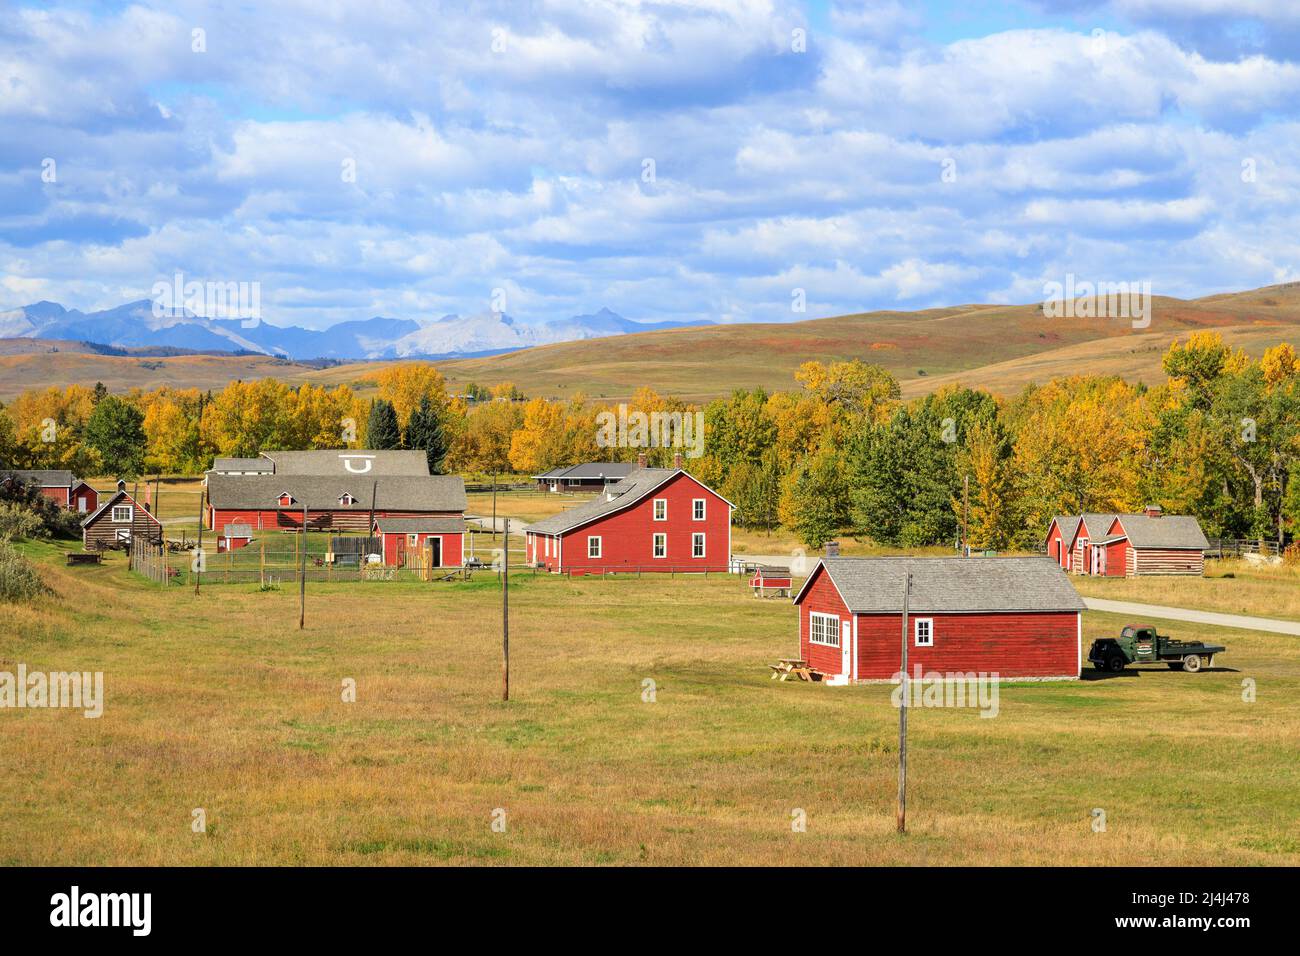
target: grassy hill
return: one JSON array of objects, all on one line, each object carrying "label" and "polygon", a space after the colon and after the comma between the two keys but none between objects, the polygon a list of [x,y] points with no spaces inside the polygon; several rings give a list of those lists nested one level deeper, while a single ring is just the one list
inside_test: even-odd
[{"label": "grassy hill", "polygon": [[[1158,381],[1160,356],[1172,340],[1202,329],[1213,329],[1254,356],[1280,341],[1300,341],[1300,282],[1187,301],[1157,296],[1149,329],[1133,329],[1127,320],[1045,318],[1039,306],[966,305],[912,312],[873,312],[787,323],[693,327],[549,345],[498,356],[437,362],[454,386],[514,380],[527,394],[561,398],[580,392],[594,398],[621,399],[645,385],[695,401],[715,397],[738,387],[788,388],[800,362],[857,358],[889,368],[902,381],[906,396],[921,394],[955,381],[1001,393],[1015,392],[1026,383],[1071,373],[1118,374],[1132,380]],[[363,390],[384,362],[362,362],[321,369],[268,357],[197,355],[149,358],[107,356],[62,352],[0,354],[0,400],[41,385],[102,381],[112,390],[169,384],[217,389],[230,380],[275,377],[293,383],[351,384]]]}]

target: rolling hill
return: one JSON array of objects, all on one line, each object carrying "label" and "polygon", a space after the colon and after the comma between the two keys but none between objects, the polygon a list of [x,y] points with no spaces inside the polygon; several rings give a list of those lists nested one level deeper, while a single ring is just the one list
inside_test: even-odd
[{"label": "rolling hill", "polygon": [[[905,396],[918,395],[955,381],[1005,394],[1019,390],[1026,383],[1074,373],[1117,374],[1134,381],[1160,381],[1160,356],[1172,340],[1202,329],[1213,329],[1254,356],[1280,341],[1300,342],[1300,282],[1191,300],[1157,297],[1150,328],[1136,330],[1125,320],[1045,318],[1039,306],[967,305],[913,312],[876,312],[777,324],[715,325],[652,331],[546,345],[493,356],[437,361],[453,386],[513,381],[528,395],[566,397],[581,392],[593,398],[622,400],[644,385],[691,400],[710,399],[738,387],[790,388],[799,363],[857,358],[889,368],[902,382]],[[67,350],[29,352],[0,355],[0,400],[40,385],[103,381],[113,391],[167,384],[217,389],[230,380],[275,377],[291,383],[350,384],[363,390],[384,362],[347,363],[323,369],[266,356],[193,355],[152,357],[102,355]]]}]

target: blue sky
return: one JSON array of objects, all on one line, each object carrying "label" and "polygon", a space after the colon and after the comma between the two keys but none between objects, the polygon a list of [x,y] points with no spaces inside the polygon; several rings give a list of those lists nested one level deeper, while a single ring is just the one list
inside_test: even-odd
[{"label": "blue sky", "polygon": [[[434,4],[383,0],[222,5],[181,2],[12,5],[0,23],[0,311],[46,298],[89,310],[145,297],[160,278],[259,282],[267,321],[316,327],[376,315],[423,319],[488,310],[498,289],[511,315],[539,323],[606,307],[638,320],[782,321],[874,309],[913,309],[960,302],[1036,302],[1049,280],[1150,281],[1156,294],[1187,296],[1300,280],[1300,5],[1292,0],[925,0],[807,0],[546,0]],[[799,289],[807,311],[791,311]]]}]

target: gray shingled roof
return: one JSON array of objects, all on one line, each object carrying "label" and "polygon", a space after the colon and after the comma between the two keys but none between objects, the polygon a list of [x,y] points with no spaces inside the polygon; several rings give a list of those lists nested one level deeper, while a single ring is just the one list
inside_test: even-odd
[{"label": "gray shingled roof", "polygon": [[557,468],[535,477],[536,479],[559,480],[581,479],[590,480],[603,478],[621,480],[638,468],[635,462],[588,462],[572,466]]},{"label": "gray shingled roof", "polygon": [[264,473],[273,473],[274,465],[270,459],[262,457],[247,458],[243,457],[218,457],[214,459],[213,471],[238,471],[243,472],[254,471]]},{"label": "gray shingled roof", "polygon": [[1208,548],[1209,544],[1196,518],[1191,516],[1163,515],[1159,517],[1151,517],[1141,514],[1123,514],[1118,516],[1122,527],[1132,546],[1139,549],[1154,548],[1201,550]]},{"label": "gray shingled roof", "polygon": [[1061,531],[1062,539],[1067,545],[1071,544],[1080,524],[1081,520],[1078,516],[1060,515],[1054,518],[1055,523]]},{"label": "gray shingled roof", "polygon": [[[276,475],[337,475],[366,474],[374,476],[429,476],[427,456],[423,450],[408,451],[351,449],[349,448],[299,451],[264,451],[262,456],[274,462]],[[350,461],[352,471],[346,466]]]},{"label": "gray shingled roof", "polygon": [[[851,611],[858,613],[898,613],[901,609],[904,574],[910,570],[913,580],[908,610],[915,613],[1023,611],[1082,611],[1085,605],[1058,564],[1049,557],[1036,556],[993,558],[929,558],[907,557],[862,558],[824,558],[819,560]],[[803,588],[794,600],[801,600]]]},{"label": "gray shingled roof", "polygon": [[1102,513],[1085,513],[1081,516],[1082,521],[1086,523],[1089,534],[1095,536],[1102,536],[1106,534],[1117,515],[1113,513],[1106,514]]},{"label": "gray shingled roof", "polygon": [[222,534],[227,537],[252,537],[252,526],[246,523],[232,523],[224,526],[222,530]]},{"label": "gray shingled roof", "polygon": [[608,486],[605,491],[591,500],[544,519],[529,524],[526,531],[548,534],[558,534],[630,506],[643,498],[678,473],[676,469],[653,468],[636,469],[618,483]]},{"label": "gray shingled roof", "polygon": [[7,469],[0,472],[0,478],[7,476],[13,476],[26,483],[37,483],[42,487],[69,487],[78,481],[70,470],[35,470]]},{"label": "gray shingled roof", "polygon": [[464,533],[466,525],[463,518],[454,517],[406,518],[380,517],[376,519],[376,524],[381,532],[410,534],[417,533]]},{"label": "gray shingled roof", "polygon": [[[370,475],[326,476],[300,475],[254,475],[232,476],[209,473],[207,478],[209,503],[218,509],[276,509],[278,495],[287,492],[296,500],[295,508],[300,509],[305,505],[312,510],[331,510],[364,513],[370,510],[372,485],[378,481],[374,507],[383,510],[441,512],[463,512],[467,506],[463,479],[458,476],[394,476],[374,478]],[[338,499],[345,493],[351,494],[356,502],[351,505],[340,505]]]}]

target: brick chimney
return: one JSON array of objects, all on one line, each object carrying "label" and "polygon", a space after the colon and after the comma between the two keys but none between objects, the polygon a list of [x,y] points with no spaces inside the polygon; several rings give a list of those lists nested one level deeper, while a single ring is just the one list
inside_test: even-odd
[{"label": "brick chimney", "polygon": [[1163,513],[1161,506],[1154,504],[1149,504],[1144,507],[1144,516],[1155,518],[1161,517]]},{"label": "brick chimney", "polygon": [[643,469],[647,467],[647,456],[645,452],[640,452],[637,457],[637,467]]},{"label": "brick chimney", "polygon": [[683,470],[684,466],[682,453],[679,451],[674,453],[673,464],[673,468],[676,470]]},{"label": "brick chimney", "polygon": [[835,558],[840,556],[840,545],[838,541],[827,541],[825,544],[825,556],[829,558]]}]

